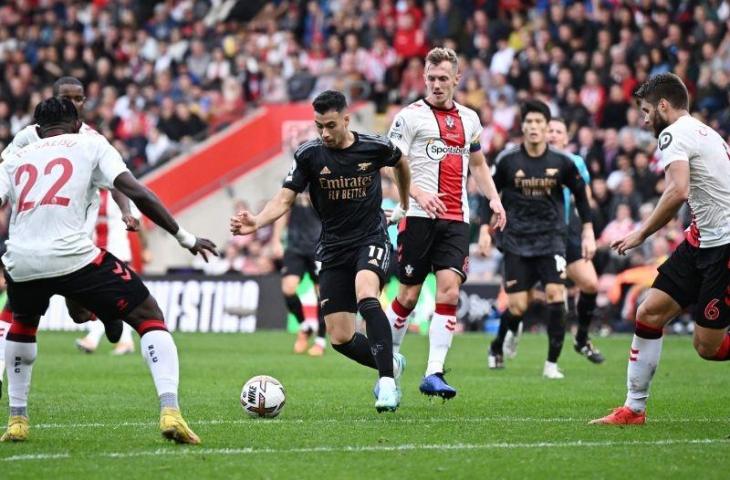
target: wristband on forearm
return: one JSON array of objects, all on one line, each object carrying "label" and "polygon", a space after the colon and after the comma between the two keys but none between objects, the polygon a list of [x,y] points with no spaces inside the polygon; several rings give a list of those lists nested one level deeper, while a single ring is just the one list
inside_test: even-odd
[{"label": "wristband on forearm", "polygon": [[181,227],[180,226],[178,232],[174,235],[177,240],[182,247],[189,249],[194,247],[197,240],[195,236]]}]

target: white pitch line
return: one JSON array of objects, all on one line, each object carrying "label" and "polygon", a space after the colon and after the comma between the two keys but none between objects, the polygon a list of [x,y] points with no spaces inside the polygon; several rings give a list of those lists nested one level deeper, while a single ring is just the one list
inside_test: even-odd
[{"label": "white pitch line", "polygon": [[[252,426],[296,424],[341,424],[345,425],[353,423],[376,424],[389,424],[393,423],[412,424],[455,423],[479,423],[502,422],[531,423],[588,423],[589,418],[562,417],[518,417],[504,416],[502,417],[447,417],[425,418],[403,418],[399,417],[381,418],[327,419],[258,419],[248,418],[233,420],[212,419],[204,420],[193,420],[189,422],[192,426],[209,425],[231,425],[244,424]],[[45,423],[35,425],[31,424],[32,429],[83,428],[151,427],[157,422],[139,422],[102,423],[98,422],[82,423]],[[649,418],[648,423],[725,423],[730,422],[729,418],[701,418]]]},{"label": "white pitch line", "polygon": [[36,460],[59,459],[71,458],[70,454],[66,453],[57,453],[55,454],[30,454],[16,455],[2,458],[3,461],[13,461]]},{"label": "white pitch line", "polygon": [[634,446],[700,445],[717,444],[730,444],[730,439],[673,439],[650,441],[581,441],[559,442],[503,442],[476,444],[404,444],[398,445],[330,446],[276,449],[270,448],[187,448],[175,449],[171,448],[148,450],[133,452],[103,452],[90,455],[79,455],[75,456],[68,453],[55,453],[11,456],[0,459],[4,461],[27,461],[69,458],[108,458],[112,459],[154,456],[184,456],[207,455],[235,456],[261,454],[296,454],[319,453],[347,453],[412,451],[477,450],[556,448],[596,448]]}]

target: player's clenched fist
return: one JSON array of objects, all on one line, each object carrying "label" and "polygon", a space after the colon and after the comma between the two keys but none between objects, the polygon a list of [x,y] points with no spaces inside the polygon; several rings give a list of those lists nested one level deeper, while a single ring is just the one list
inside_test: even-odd
[{"label": "player's clenched fist", "polygon": [[230,231],[235,235],[247,235],[255,232],[258,228],[255,216],[248,211],[240,211],[231,218],[230,223]]}]

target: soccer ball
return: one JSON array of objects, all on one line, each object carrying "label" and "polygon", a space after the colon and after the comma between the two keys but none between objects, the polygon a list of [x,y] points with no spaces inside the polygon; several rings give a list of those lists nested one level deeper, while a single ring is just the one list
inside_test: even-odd
[{"label": "soccer ball", "polygon": [[261,375],[250,378],[244,385],[241,393],[240,400],[242,407],[247,414],[253,417],[273,418],[279,415],[285,404],[285,390],[282,384],[273,377],[265,375]]}]

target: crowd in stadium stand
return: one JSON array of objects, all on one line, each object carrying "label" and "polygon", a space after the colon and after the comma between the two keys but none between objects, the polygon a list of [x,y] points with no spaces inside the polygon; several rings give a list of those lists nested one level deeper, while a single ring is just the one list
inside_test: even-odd
[{"label": "crowd in stadium stand", "polygon": [[[555,115],[565,118],[572,141],[570,149],[585,158],[592,176],[594,226],[600,251],[595,261],[607,296],[616,279],[630,287],[647,282],[646,275],[625,275],[634,268],[656,264],[681,241],[687,212],[629,257],[618,257],[607,247],[648,214],[663,188],[663,173],[659,167],[654,136],[641,128],[641,116],[631,99],[635,88],[653,74],[672,70],[684,80],[692,96],[692,113],[730,139],[730,5],[720,0],[681,2],[667,0],[603,1],[370,0],[270,1],[251,22],[225,21],[220,1],[170,0],[157,3],[135,0],[79,2],[74,1],[30,0],[3,2],[0,15],[0,146],[31,120],[33,105],[50,94],[50,84],[61,75],[76,75],[87,87],[86,121],[112,140],[134,172],[143,172],[173,156],[209,132],[221,129],[261,102],[305,101],[330,88],[344,91],[350,100],[370,100],[376,105],[378,130],[384,132],[397,109],[425,95],[422,57],[433,45],[451,46],[461,55],[462,80],[456,100],[478,111],[485,127],[480,144],[491,162],[503,148],[520,140],[519,102],[533,97],[547,102]],[[233,242],[225,250],[228,268],[249,273],[264,273],[275,269],[266,249],[269,236],[263,233],[256,238]],[[499,261],[497,250],[484,258],[475,248],[472,279],[494,279]],[[480,194],[470,185],[470,202],[478,206]],[[480,222],[477,208],[472,208],[473,222]]]}]

